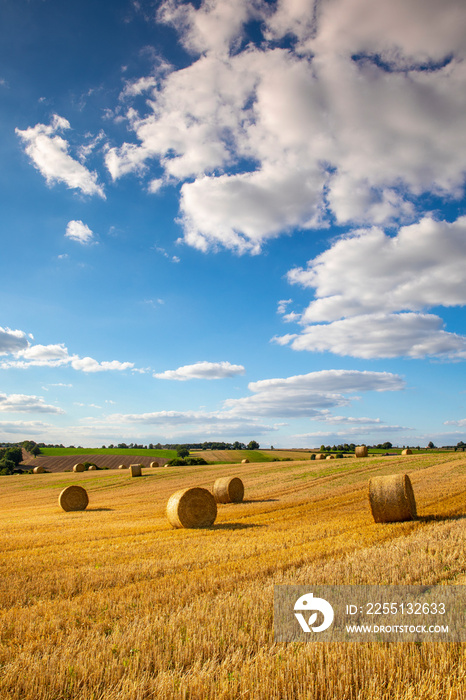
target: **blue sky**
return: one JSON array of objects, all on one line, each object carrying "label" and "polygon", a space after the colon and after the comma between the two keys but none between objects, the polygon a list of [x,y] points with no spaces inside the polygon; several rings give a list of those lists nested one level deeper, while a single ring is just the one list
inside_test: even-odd
[{"label": "blue sky", "polygon": [[466,7],[461,0],[292,0],[128,1],[63,3],[56,0],[4,0],[0,10],[0,219],[2,227],[0,349],[0,433],[6,442],[25,439],[88,446],[122,442],[257,441],[264,447],[310,447],[333,443],[454,444],[466,437],[465,334],[466,264]]}]

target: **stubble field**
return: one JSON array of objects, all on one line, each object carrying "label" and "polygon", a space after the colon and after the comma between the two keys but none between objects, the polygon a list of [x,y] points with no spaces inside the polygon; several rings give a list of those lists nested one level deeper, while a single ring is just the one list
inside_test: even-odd
[{"label": "stubble field", "polygon": [[[466,458],[461,454],[343,460],[145,469],[142,478],[131,479],[126,471],[67,473],[3,477],[0,482],[0,699],[5,700],[135,700],[188,698],[192,700],[250,698],[254,700],[463,700],[466,696],[466,645],[442,643],[278,644],[273,643],[273,584],[466,584]],[[208,530],[172,530],[165,517],[166,500],[175,491],[188,485],[211,488],[216,477],[230,474],[241,477],[246,487],[244,503],[220,505],[216,524]],[[381,525],[373,523],[367,500],[367,480],[375,474],[408,472],[413,484],[420,518],[413,522]],[[91,502],[85,512],[65,513],[58,506],[59,491],[74,482],[87,488]]]}]

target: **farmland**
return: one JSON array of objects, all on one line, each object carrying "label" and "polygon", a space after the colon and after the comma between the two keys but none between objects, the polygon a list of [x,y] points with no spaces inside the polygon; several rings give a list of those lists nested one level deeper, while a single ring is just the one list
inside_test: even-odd
[{"label": "farmland", "polygon": [[[143,470],[143,478],[130,479],[127,472],[115,471],[12,476],[0,480],[0,697],[4,700],[143,700],[156,699],[348,700],[463,700],[466,695],[466,652],[463,645],[442,643],[280,644],[273,643],[273,584],[465,584],[466,571],[466,455],[460,453],[314,462],[292,461]],[[164,514],[167,499],[175,490],[190,485],[211,488],[215,478],[232,474],[239,476],[246,486],[244,503],[221,505],[215,526],[206,530],[172,530]],[[372,475],[409,472],[416,496],[419,520],[378,526],[372,521],[367,501],[367,481]],[[59,491],[71,483],[86,487],[91,502],[85,512],[65,513],[57,505]]]}]

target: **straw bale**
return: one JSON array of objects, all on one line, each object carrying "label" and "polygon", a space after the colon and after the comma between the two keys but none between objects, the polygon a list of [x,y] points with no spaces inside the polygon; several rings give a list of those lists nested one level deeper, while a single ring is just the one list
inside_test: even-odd
[{"label": "straw bale", "polygon": [[367,446],[363,445],[361,446],[357,446],[355,449],[355,456],[358,457],[367,457],[368,455],[368,451]]},{"label": "straw bale", "polygon": [[118,469],[122,470],[123,469],[127,469],[127,466],[125,465],[119,465]]},{"label": "straw bale", "polygon": [[138,477],[142,476],[141,464],[132,464],[134,465],[130,465],[130,473],[131,477]]},{"label": "straw bale", "polygon": [[42,466],[38,466],[33,468],[33,473],[36,474],[44,473],[45,470],[44,469]]},{"label": "straw bale", "polygon": [[242,502],[244,495],[244,486],[242,480],[237,477],[230,477],[221,477],[216,480],[214,484],[213,491],[214,498],[217,503],[231,503],[229,502],[237,503]]},{"label": "straw bale", "polygon": [[401,454],[404,455],[409,455],[413,454],[411,449],[410,448],[406,448],[402,450]]},{"label": "straw bale", "polygon": [[245,458],[247,459],[243,459],[241,462],[242,464],[249,463],[249,459]]},{"label": "straw bale", "polygon": [[316,460],[321,460],[326,459],[326,455],[322,453],[317,453],[315,457]]},{"label": "straw bale", "polygon": [[372,477],[369,482],[369,500],[372,513],[375,522],[382,523],[408,521],[417,518],[415,498],[410,479],[407,474],[395,474],[393,475]]},{"label": "straw bale", "polygon": [[335,459],[335,455],[331,454],[332,455],[327,455],[326,459],[329,460]]},{"label": "straw bale", "polygon": [[95,465],[91,465],[88,467],[88,471],[95,470],[97,470],[97,466]]},{"label": "straw bale", "polygon": [[59,504],[64,511],[76,511],[85,510],[89,502],[88,494],[85,489],[77,485],[71,485],[64,489],[59,496]]},{"label": "straw bale", "polygon": [[74,465],[73,470],[75,472],[81,472],[85,471],[85,465],[81,463],[79,463]]},{"label": "straw bale", "polygon": [[154,461],[150,463],[150,467],[152,468],[156,468],[159,467],[159,463],[156,461]]},{"label": "straw bale", "polygon": [[168,520],[173,527],[178,528],[206,528],[212,526],[215,521],[217,514],[217,505],[214,497],[207,489],[198,487],[181,489],[176,492],[169,498],[166,509],[166,513]]}]

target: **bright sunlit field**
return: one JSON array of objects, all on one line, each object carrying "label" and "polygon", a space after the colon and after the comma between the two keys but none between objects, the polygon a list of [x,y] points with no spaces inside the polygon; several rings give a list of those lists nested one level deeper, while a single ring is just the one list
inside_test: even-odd
[{"label": "bright sunlit field", "polygon": [[[0,478],[0,699],[5,700],[134,700],[184,698],[192,700],[250,698],[254,700],[463,700],[466,696],[466,645],[445,643],[275,644],[273,640],[273,584],[466,584],[466,455],[457,454],[296,462],[144,469],[142,478],[131,478],[126,470],[16,476]],[[245,484],[245,502],[220,506],[215,526],[205,530],[173,530],[167,521],[164,512],[168,496],[186,486],[212,487],[215,478],[225,475],[239,476]],[[372,475],[408,472],[415,492],[420,519],[409,523],[374,524],[368,505],[367,482]],[[88,489],[90,501],[87,511],[66,513],[58,507],[58,495],[65,486],[76,483]]]}]

